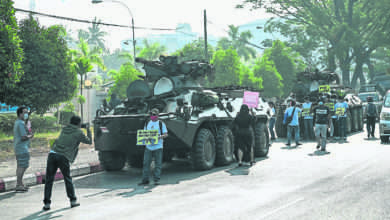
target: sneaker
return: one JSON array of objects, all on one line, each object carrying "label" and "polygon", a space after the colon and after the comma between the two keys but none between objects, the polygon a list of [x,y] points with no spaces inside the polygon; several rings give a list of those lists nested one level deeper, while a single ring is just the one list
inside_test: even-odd
[{"label": "sneaker", "polygon": [[28,190],[28,188],[24,186],[16,186],[15,191],[18,192],[27,192]]},{"label": "sneaker", "polygon": [[76,201],[71,201],[71,208],[72,208],[80,206],[80,205],[81,204]]},{"label": "sneaker", "polygon": [[275,138],[271,138],[272,139],[269,139],[273,141],[277,139]]},{"label": "sneaker", "polygon": [[320,145],[318,145],[317,144],[316,149],[320,149]]},{"label": "sneaker", "polygon": [[302,143],[297,142],[296,144],[297,146],[302,145]]},{"label": "sneaker", "polygon": [[367,134],[367,138],[370,138],[370,134]]},{"label": "sneaker", "polygon": [[160,181],[154,181],[154,185],[157,185],[155,186],[160,185]]},{"label": "sneaker", "polygon": [[325,152],[327,150],[325,148],[321,148],[321,151]]},{"label": "sneaker", "polygon": [[50,204],[45,204],[42,209],[45,211],[51,210],[50,209]]},{"label": "sneaker", "polygon": [[287,146],[288,146],[292,145],[289,143],[284,144]]},{"label": "sneaker", "polygon": [[150,182],[148,181],[143,181],[137,184],[140,186],[147,185],[149,185]]}]

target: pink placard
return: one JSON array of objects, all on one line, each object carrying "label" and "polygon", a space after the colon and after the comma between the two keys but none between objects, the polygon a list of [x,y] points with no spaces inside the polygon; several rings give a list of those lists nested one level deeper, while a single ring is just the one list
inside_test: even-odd
[{"label": "pink placard", "polygon": [[256,92],[244,91],[243,104],[249,105],[247,106],[251,108],[256,108],[258,107],[259,99],[259,92]]}]

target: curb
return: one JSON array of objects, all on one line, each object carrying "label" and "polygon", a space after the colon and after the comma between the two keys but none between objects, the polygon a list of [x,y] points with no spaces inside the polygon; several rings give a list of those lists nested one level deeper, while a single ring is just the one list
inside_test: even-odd
[{"label": "curb", "polygon": [[[71,173],[71,177],[74,177],[86,175],[103,171],[103,169],[98,161],[93,163],[81,164],[76,166],[76,167],[71,168],[70,173]],[[46,174],[47,173],[43,171],[41,172],[37,172],[34,174],[28,174],[24,175],[23,180],[24,184],[28,186],[31,186],[45,183]],[[0,179],[0,193],[3,192],[14,190],[16,186],[16,176],[13,177],[1,178]],[[63,179],[63,175],[58,168],[56,175],[55,173],[55,181]]]}]

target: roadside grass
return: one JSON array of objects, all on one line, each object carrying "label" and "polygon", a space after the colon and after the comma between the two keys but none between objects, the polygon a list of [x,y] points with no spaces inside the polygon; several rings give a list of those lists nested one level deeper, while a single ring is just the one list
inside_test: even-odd
[{"label": "roadside grass", "polygon": [[[30,145],[30,153],[32,154],[37,153],[48,152],[55,139],[59,136],[60,132],[60,130],[58,131],[45,132],[39,133],[35,133]],[[0,133],[0,161],[4,161],[10,158],[15,156],[14,154],[13,139],[13,135],[9,135],[2,133]],[[90,131],[94,131],[92,127]]]}]

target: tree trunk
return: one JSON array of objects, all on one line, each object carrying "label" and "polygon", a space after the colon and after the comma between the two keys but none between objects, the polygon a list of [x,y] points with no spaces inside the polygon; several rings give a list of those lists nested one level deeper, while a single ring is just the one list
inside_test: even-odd
[{"label": "tree trunk", "polygon": [[332,72],[334,72],[335,71],[337,67],[336,66],[335,58],[335,54],[333,50],[335,49],[332,48],[328,48],[327,51],[328,52],[327,57],[328,70]]},{"label": "tree trunk", "polygon": [[365,62],[365,63],[368,67],[369,72],[368,77],[369,75],[369,81],[371,81],[375,75],[375,73],[374,66],[371,61],[370,56],[367,56]]},{"label": "tree trunk", "polygon": [[[83,120],[83,104],[79,98],[80,108],[80,112],[81,116],[80,114],[81,119],[81,123],[85,122]],[[84,95],[83,94],[83,76],[81,73],[80,78],[81,78],[80,85],[80,96]]]},{"label": "tree trunk", "polygon": [[354,89],[356,86],[358,77],[360,79],[360,83],[363,84],[365,83],[365,81],[363,73],[363,69],[364,59],[363,55],[357,55],[356,57],[356,61],[355,68],[351,83],[351,85]]},{"label": "tree trunk", "polygon": [[345,64],[341,64],[340,67],[342,71],[342,84],[345,86],[349,86],[350,84],[350,64],[348,63],[343,63]]}]

